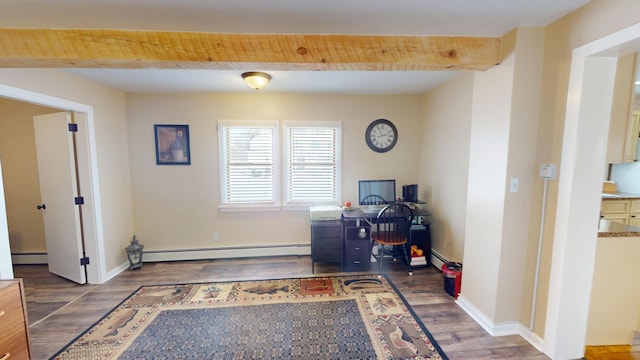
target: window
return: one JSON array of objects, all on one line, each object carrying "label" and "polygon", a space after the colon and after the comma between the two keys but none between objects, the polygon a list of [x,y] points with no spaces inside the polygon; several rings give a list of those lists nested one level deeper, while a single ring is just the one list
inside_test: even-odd
[{"label": "window", "polygon": [[278,194],[276,185],[277,169],[277,142],[278,127],[276,122],[220,121],[219,127],[221,203],[230,206],[242,204],[278,205]]},{"label": "window", "polygon": [[286,204],[300,204],[335,203],[339,202],[340,196],[339,192],[340,146],[340,123],[305,123],[285,123],[286,140],[287,144],[286,160],[287,164]]},{"label": "window", "polygon": [[[285,123],[283,144],[279,143],[279,130],[278,123],[273,121],[219,121],[218,131],[220,154],[220,188],[222,208],[279,208],[281,203],[285,203],[289,207],[304,207],[314,204],[324,203],[335,204],[339,202],[340,194],[341,127],[339,122],[289,122]],[[284,154],[281,167],[278,160],[281,147]],[[279,177],[280,168],[285,173]],[[285,179],[281,184],[280,178]]]}]

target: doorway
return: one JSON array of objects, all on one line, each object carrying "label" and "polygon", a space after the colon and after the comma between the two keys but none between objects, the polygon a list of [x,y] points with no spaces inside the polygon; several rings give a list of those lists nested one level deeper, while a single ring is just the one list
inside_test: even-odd
[{"label": "doorway", "polygon": [[93,128],[93,108],[89,106],[8,86],[0,85],[0,97],[8,98],[16,101],[30,103],[51,108],[55,111],[73,111],[85,114],[87,121],[87,128],[86,137],[81,141],[86,150],[79,152],[81,162],[86,162],[87,167],[80,175],[80,181],[83,185],[83,195],[85,199],[85,205],[83,205],[83,216],[85,244],[85,251],[90,260],[87,270],[86,277],[87,282],[97,284],[104,282],[105,276],[105,266],[103,245],[101,233],[101,222],[99,217],[100,199],[97,191],[96,158],[94,142],[95,136]]},{"label": "doorway", "polygon": [[584,350],[588,308],[591,292],[597,236],[597,221],[585,221],[585,219],[597,219],[600,206],[602,183],[604,171],[603,166],[592,164],[604,164],[609,121],[611,104],[603,104],[603,99],[612,99],[617,57],[640,49],[640,23],[574,49],[572,54],[568,96],[563,137],[563,148],[560,172],[564,174],[559,180],[558,201],[552,256],[545,338],[545,353],[555,359],[579,358]]}]

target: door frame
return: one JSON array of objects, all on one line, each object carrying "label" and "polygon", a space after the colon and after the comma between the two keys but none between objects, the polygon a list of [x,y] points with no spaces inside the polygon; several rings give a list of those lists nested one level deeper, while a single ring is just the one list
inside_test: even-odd
[{"label": "door frame", "polygon": [[85,114],[87,122],[86,140],[87,148],[86,158],[87,168],[81,168],[81,179],[86,179],[87,183],[83,185],[83,195],[85,199],[85,205],[83,205],[83,219],[92,226],[84,228],[85,248],[86,254],[90,259],[90,263],[87,267],[87,282],[91,284],[100,284],[106,281],[106,267],[104,249],[103,223],[102,223],[99,179],[97,163],[97,154],[95,142],[94,110],[92,106],[6,85],[0,83],[0,97],[26,102],[58,109],[62,111],[71,111]]},{"label": "door frame", "polygon": [[[609,95],[613,94],[613,82],[617,57],[631,49],[640,50],[640,22],[619,31],[614,32],[572,50],[562,149],[558,195],[553,244],[550,279],[544,341],[544,351],[551,359],[569,359],[580,358],[584,353],[589,301],[591,296],[592,280],[595,263],[598,219],[601,197],[602,182],[605,172],[605,158],[609,120],[607,110],[611,108],[611,102],[604,101],[602,84],[607,84]],[[584,219],[595,219],[590,222]]]}]

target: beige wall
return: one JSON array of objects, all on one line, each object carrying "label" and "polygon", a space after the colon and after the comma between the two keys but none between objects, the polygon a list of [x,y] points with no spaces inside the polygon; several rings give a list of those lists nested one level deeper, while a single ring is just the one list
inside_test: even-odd
[{"label": "beige wall", "polygon": [[427,207],[433,214],[433,222],[431,226],[432,248],[450,261],[462,262],[465,234],[465,213],[467,198],[469,159],[469,143],[471,127],[471,103],[474,72],[462,72],[454,78],[426,94],[423,99],[424,127],[421,146],[419,187],[420,197],[427,202]]},{"label": "beige wall", "polygon": [[[242,212],[219,212],[219,170],[216,120],[265,120],[338,121],[342,123],[343,138],[342,201],[357,199],[357,179],[396,178],[397,194],[401,195],[401,184],[417,183],[418,179],[422,128],[420,96],[373,96],[233,94],[169,95],[127,94],[127,111],[135,225],[136,233],[147,250],[204,249],[266,245],[310,244],[308,211]],[[190,166],[160,166],[155,164],[153,124],[189,124],[192,162]],[[369,122],[379,118],[387,118],[395,124],[399,133],[397,146],[388,153],[375,153],[368,148],[364,139],[364,132]],[[219,241],[213,241],[213,235],[219,232]]]},{"label": "beige wall", "polygon": [[44,226],[42,214],[36,207],[41,201],[34,133],[33,116],[57,112],[58,110],[26,103],[0,98],[0,158],[3,162],[4,168],[4,179],[10,242],[12,253],[46,252],[46,247],[44,235]]},{"label": "beige wall", "polygon": [[93,171],[97,186],[94,190],[98,197],[101,205],[98,211],[97,235],[103,248],[105,260],[102,264],[91,263],[95,266],[104,266],[104,272],[110,272],[127,262],[123,249],[129,244],[129,240],[133,233],[133,225],[129,165],[128,137],[125,113],[125,98],[123,93],[91,81],[80,78],[58,70],[22,69],[0,69],[0,83],[58,99],[63,99],[93,107],[93,125],[94,137],[92,141],[96,157]]},{"label": "beige wall", "polygon": [[[531,149],[536,148],[536,137],[541,81],[543,49],[544,45],[544,30],[540,28],[521,28],[513,35],[515,38],[512,98],[509,131],[508,161],[505,190],[507,194],[505,198],[505,210],[502,229],[503,233],[500,255],[500,270],[498,278],[499,289],[498,293],[499,305],[496,310],[496,320],[500,322],[518,319],[521,323],[529,325],[530,303],[534,268],[537,249],[537,226],[540,214],[538,211],[532,212],[533,204],[541,203],[541,199],[533,197],[533,187],[542,183],[538,176],[538,165],[535,154]],[[509,189],[511,179],[517,179],[519,184],[516,193]]]},{"label": "beige wall", "polygon": [[498,278],[501,267],[500,261],[505,211],[505,201],[507,185],[507,169],[509,158],[509,130],[512,108],[513,77],[515,57],[511,49],[514,45],[515,38],[511,37],[503,44],[508,46],[507,56],[500,65],[485,72],[475,73],[473,88],[468,195],[466,210],[463,283],[461,289],[461,296],[477,308],[494,323],[498,304]]},{"label": "beige wall", "polygon": [[[640,21],[640,2],[633,0],[593,0],[588,4],[545,28],[545,41],[542,86],[539,111],[537,146],[536,151],[537,163],[550,162],[559,164],[563,145],[564,121],[566,113],[571,51],[575,48],[636,23]],[[543,242],[541,274],[536,312],[541,316],[547,314],[554,232],[556,224],[556,214],[558,194],[558,181],[549,182],[547,209]],[[533,198],[542,198],[543,184],[535,184]],[[536,328],[535,333],[544,337],[545,330]],[[529,228],[531,238],[537,230],[535,226]],[[541,319],[536,323],[546,326],[547,319]],[[563,175],[559,166],[559,176]],[[571,326],[566,323],[566,329]],[[594,164],[595,167],[603,164]]]}]

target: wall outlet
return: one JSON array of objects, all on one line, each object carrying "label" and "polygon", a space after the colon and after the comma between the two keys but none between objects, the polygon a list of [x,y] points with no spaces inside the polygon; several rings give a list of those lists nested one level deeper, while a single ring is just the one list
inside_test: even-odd
[{"label": "wall outlet", "polygon": [[219,233],[217,232],[216,231],[213,235],[213,241],[217,241],[221,240],[219,238]]}]

